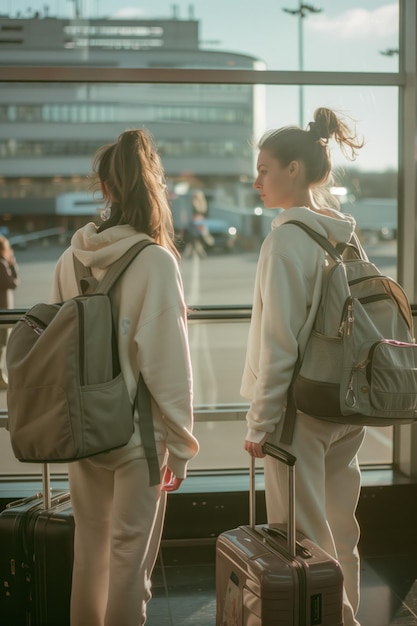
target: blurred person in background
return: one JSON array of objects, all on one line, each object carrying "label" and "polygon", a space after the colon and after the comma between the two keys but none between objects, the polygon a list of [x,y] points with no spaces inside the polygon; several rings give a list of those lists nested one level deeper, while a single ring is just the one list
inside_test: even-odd
[{"label": "blurred person in background", "polygon": [[[0,234],[0,309],[10,309],[14,307],[14,296],[13,292],[19,284],[19,269],[15,259],[13,250],[7,237]],[[0,389],[7,389],[7,374],[5,366],[5,350],[7,343],[9,328],[0,325]]]}]

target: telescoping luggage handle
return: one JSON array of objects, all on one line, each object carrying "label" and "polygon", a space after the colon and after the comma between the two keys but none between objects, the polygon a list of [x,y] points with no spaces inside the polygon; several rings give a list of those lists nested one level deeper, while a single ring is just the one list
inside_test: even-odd
[{"label": "telescoping luggage handle", "polygon": [[48,463],[42,463],[42,479],[43,501],[43,507],[45,510],[51,508],[51,498],[50,475],[50,469]]},{"label": "telescoping luggage handle", "polygon": [[[292,557],[296,557],[296,535],[295,512],[295,469],[296,457],[271,443],[267,442],[263,444],[263,451],[274,458],[287,465],[288,475],[289,497],[287,537],[287,550]],[[250,526],[253,530],[255,527],[255,470],[255,461],[254,457],[250,456],[250,487],[249,492]]]},{"label": "telescoping luggage handle", "polygon": [[7,508],[12,508],[17,505],[21,505],[27,502],[30,502],[34,500],[41,499],[41,503],[42,509],[46,510],[51,508],[53,501],[56,505],[60,500],[67,501],[68,497],[68,492],[61,494],[59,494],[52,499],[52,493],[50,479],[50,469],[48,463],[42,463],[42,491],[26,498],[19,498],[18,500],[8,503]]},{"label": "telescoping luggage handle", "polygon": [[69,501],[69,491],[60,492],[54,495],[51,488],[50,473],[50,467],[49,463],[42,463],[42,509],[47,510],[53,506],[57,505],[61,503],[65,503]]}]

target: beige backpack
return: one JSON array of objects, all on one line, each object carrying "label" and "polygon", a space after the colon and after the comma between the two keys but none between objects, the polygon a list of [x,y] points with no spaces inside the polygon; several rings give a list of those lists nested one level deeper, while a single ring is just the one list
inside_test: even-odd
[{"label": "beige backpack", "polygon": [[17,323],[10,334],[6,355],[9,381],[7,394],[8,424],[13,452],[18,460],[26,462],[71,462],[125,445],[132,436],[134,408],[138,407],[142,438],[147,456],[152,485],[160,482],[149,392],[140,375],[136,399],[132,405],[120,367],[110,291],[122,273],[141,250],[154,242],[146,240],[133,245],[108,271],[100,284],[91,277],[83,277],[74,256],[74,263],[82,294],[64,302],[52,304],[39,303],[32,307]]},{"label": "beige backpack", "polygon": [[325,238],[302,222],[289,221],[282,225],[295,224],[301,228],[324,249],[326,255],[321,297],[313,328],[304,353],[298,359],[287,397],[287,408],[281,442],[291,443],[297,409],[302,412],[325,420],[346,424],[388,426],[414,422],[417,418],[417,352],[410,304],[402,287],[393,279],[385,275],[369,260],[356,237],[340,251]]}]

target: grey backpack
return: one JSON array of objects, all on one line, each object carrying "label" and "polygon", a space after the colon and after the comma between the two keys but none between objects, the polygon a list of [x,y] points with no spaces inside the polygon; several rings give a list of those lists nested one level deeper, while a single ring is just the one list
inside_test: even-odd
[{"label": "grey backpack", "polygon": [[136,405],[151,477],[151,484],[158,484],[160,476],[155,443],[149,391],[140,375],[135,401],[132,405],[119,364],[117,341],[110,291],[122,273],[141,250],[154,242],[147,240],[135,244],[124,256],[111,266],[101,282],[97,283],[86,267],[83,278],[75,256],[74,263],[82,294],[63,302],[51,304],[41,303],[35,305],[18,321],[10,334],[6,355],[9,381],[7,390],[8,424],[13,452],[18,460],[28,462],[69,462],[88,457],[125,445],[131,437],[134,429],[133,414]]},{"label": "grey backpack", "polygon": [[289,444],[292,439],[296,410],[325,420],[346,424],[385,426],[409,423],[417,421],[417,345],[414,338],[413,321],[409,301],[401,286],[394,279],[383,275],[375,265],[368,260],[356,236],[340,251],[325,238],[302,222],[291,221],[284,223],[298,225],[326,251],[321,298],[312,331],[303,355],[299,355],[287,397],[287,405],[281,441]]}]

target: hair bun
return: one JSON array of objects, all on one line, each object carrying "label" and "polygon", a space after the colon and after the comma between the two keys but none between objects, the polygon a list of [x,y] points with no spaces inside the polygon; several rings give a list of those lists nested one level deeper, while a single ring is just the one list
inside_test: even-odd
[{"label": "hair bun", "polygon": [[328,137],[328,133],[324,133],[322,128],[320,124],[315,121],[313,121],[309,123],[309,131],[316,141],[317,141],[323,138],[327,139]]}]

